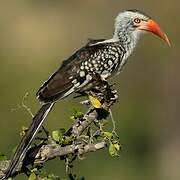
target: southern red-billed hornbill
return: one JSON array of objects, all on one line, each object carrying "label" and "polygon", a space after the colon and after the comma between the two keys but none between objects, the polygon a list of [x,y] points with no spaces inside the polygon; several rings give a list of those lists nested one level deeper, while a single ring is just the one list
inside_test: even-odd
[{"label": "southern red-billed hornbill", "polygon": [[19,163],[23,160],[30,145],[33,139],[55,103],[59,100],[63,99],[69,95],[74,92],[80,91],[91,82],[95,81],[94,75],[98,75],[104,80],[105,80],[120,72],[127,59],[133,51],[136,46],[141,34],[146,31],[152,32],[164,40],[170,45],[170,43],[165,33],[162,31],[157,23],[151,19],[151,17],[142,12],[138,10],[127,10],[118,14],[115,20],[115,27],[114,34],[112,38],[107,40],[93,40],[83,47],[74,53],[73,55],[63,62],[59,69],[42,85],[37,93],[37,98],[44,103],[33,119],[32,123],[29,128],[26,134],[22,139],[17,149],[15,154],[12,159],[9,167],[6,173],[5,179],[13,175]]}]

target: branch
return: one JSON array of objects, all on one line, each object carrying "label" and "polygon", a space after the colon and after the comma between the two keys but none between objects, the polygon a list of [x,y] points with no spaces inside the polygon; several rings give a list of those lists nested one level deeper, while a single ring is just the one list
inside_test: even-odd
[{"label": "branch", "polygon": [[[83,116],[76,118],[76,120],[69,130],[64,133],[64,137],[71,137],[70,141],[64,144],[53,140],[50,136],[48,140],[45,145],[44,142],[36,146],[31,147],[28,151],[24,162],[21,162],[19,166],[16,170],[17,173],[22,173],[23,171],[22,166],[25,167],[30,164],[36,165],[45,163],[45,162],[58,157],[64,157],[68,155],[79,156],[90,152],[94,152],[101,149],[107,147],[107,142],[108,142],[106,137],[101,139],[101,141],[96,141],[96,135],[102,135],[102,127],[97,125],[99,119],[107,118],[110,106],[111,107],[117,99],[116,91],[112,90],[110,86],[106,86],[98,92],[90,91],[87,93],[92,96],[97,98],[101,105],[101,108],[96,108],[90,105],[87,112]],[[4,172],[7,168],[11,160],[5,161],[0,161],[0,178],[4,177]],[[96,127],[91,127],[93,123]],[[104,93],[104,90],[109,93]],[[87,102],[90,104],[93,102]]]},{"label": "branch", "polygon": [[36,156],[36,158],[34,162],[35,164],[39,164],[43,163],[47,161],[55,158],[58,157],[70,154],[76,154],[81,155],[85,154],[89,152],[94,152],[103,148],[106,147],[106,143],[107,142],[103,141],[102,142],[94,144],[90,144],[83,146],[83,144],[77,145],[68,145],[64,147],[58,146],[54,148],[53,145],[48,145],[42,146],[42,147],[39,151]]},{"label": "branch", "polygon": [[[89,152],[94,152],[101,149],[105,148],[107,145],[105,141],[102,141],[102,142],[94,144],[89,144],[85,146],[82,145],[82,144],[74,146],[75,145],[68,145],[64,147],[58,146],[54,147],[54,145],[44,145],[41,147],[36,155],[35,159],[34,164],[40,164],[44,163],[49,160],[54,159],[54,158],[70,154],[76,154],[81,155],[85,154]],[[5,171],[8,167],[10,163],[10,160],[5,160],[7,161],[0,161],[0,177],[1,179],[4,175],[3,171]],[[29,158],[34,158],[33,152],[31,155],[28,155]],[[22,164],[20,164],[20,165],[17,169],[17,171],[20,171]]]}]

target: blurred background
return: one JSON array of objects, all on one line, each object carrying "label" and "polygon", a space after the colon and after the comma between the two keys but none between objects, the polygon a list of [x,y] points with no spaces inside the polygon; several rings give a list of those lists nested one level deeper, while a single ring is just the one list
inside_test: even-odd
[{"label": "blurred background", "polygon": [[[121,179],[126,180],[180,180],[180,122],[179,118],[180,104],[180,83],[179,79],[180,75],[179,70],[180,64],[179,57],[180,37],[178,33],[180,32],[179,13],[179,0],[164,1],[122,0],[78,0],[74,1],[56,0],[30,0],[26,1],[22,0],[7,0],[5,1],[0,1],[0,96],[0,153],[4,153],[10,156],[12,148],[18,144],[20,140],[19,133],[22,125],[28,126],[30,122],[30,115],[24,110],[10,111],[20,104],[25,93],[30,92],[25,104],[32,108],[33,114],[38,110],[39,104],[34,96],[40,86],[60,64],[63,60],[67,58],[76,50],[85,44],[88,38],[110,38],[113,32],[114,20],[119,11],[126,9],[141,9],[151,16],[157,21],[168,35],[173,46],[170,48],[161,40],[150,34],[143,36],[136,51],[130,58],[128,63],[121,74],[113,80],[116,84],[120,98],[120,102],[113,107],[114,118],[116,121],[117,130],[123,147],[119,157],[114,158],[109,156],[107,149],[94,153],[88,154],[83,161],[78,160],[72,172],[80,176],[85,176],[87,180],[117,180]],[[56,129],[58,127],[68,127],[73,123],[68,119],[72,111],[72,107],[78,106],[83,111],[83,107],[78,104],[78,99],[69,98],[57,104],[44,125],[50,130]],[[48,172],[55,173],[63,178],[67,178],[65,171],[64,165],[61,161],[53,160],[46,164]],[[26,179],[23,175],[15,179]]]}]

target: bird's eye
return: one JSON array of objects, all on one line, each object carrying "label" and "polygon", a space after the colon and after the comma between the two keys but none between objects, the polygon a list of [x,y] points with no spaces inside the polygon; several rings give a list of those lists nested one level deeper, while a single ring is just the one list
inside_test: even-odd
[{"label": "bird's eye", "polygon": [[134,23],[138,24],[142,21],[138,18],[135,18],[134,21]]}]

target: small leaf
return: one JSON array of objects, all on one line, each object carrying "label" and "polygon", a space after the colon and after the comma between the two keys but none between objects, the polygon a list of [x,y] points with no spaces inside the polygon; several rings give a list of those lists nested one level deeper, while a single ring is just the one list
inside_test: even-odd
[{"label": "small leaf", "polygon": [[36,168],[34,168],[30,171],[33,172],[37,172],[39,170]]},{"label": "small leaf", "polygon": [[74,116],[70,116],[70,119],[73,121],[75,121],[75,117]]},{"label": "small leaf", "polygon": [[57,141],[58,143],[60,140],[60,132],[57,130],[56,130],[52,132],[52,136],[53,140]]},{"label": "small leaf", "polygon": [[79,118],[83,117],[84,114],[82,112],[78,111],[76,115],[77,118]]},{"label": "small leaf", "polygon": [[52,133],[52,137],[55,141],[59,142],[63,139],[64,133],[67,131],[63,128],[61,128],[61,129],[53,131]]},{"label": "small leaf", "polygon": [[103,132],[105,137],[108,137],[106,138],[111,139],[113,136],[112,132]]},{"label": "small leaf", "polygon": [[76,120],[78,118],[79,118],[83,117],[84,113],[83,113],[77,109],[75,108],[73,108],[73,115],[69,118],[73,120],[73,121]]},{"label": "small leaf", "polygon": [[0,161],[7,160],[7,156],[3,154],[0,154]]},{"label": "small leaf", "polygon": [[117,151],[119,151],[121,147],[119,143],[115,143],[114,146]]},{"label": "small leaf", "polygon": [[89,94],[89,99],[93,107],[98,108],[98,109],[101,108],[102,105],[100,101],[96,98],[90,95]]},{"label": "small leaf", "polygon": [[117,152],[116,148],[114,147],[114,143],[113,145],[111,141],[110,140],[109,148],[109,152],[111,156],[117,156],[118,155]]},{"label": "small leaf", "polygon": [[102,141],[104,137],[100,135],[96,135],[93,137],[95,137],[97,141]]},{"label": "small leaf", "polygon": [[36,174],[35,173],[31,173],[31,174],[28,179],[29,180],[36,180]]}]

